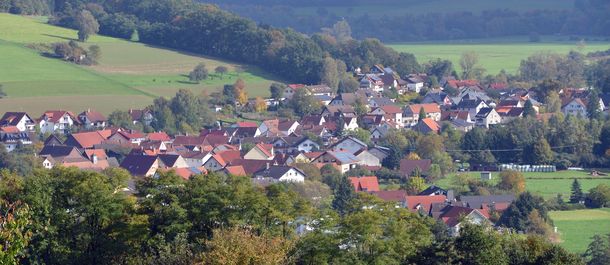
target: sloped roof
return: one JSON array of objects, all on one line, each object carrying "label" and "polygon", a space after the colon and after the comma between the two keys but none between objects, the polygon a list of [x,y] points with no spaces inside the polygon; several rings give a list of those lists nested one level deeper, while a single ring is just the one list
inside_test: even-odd
[{"label": "sloped roof", "polygon": [[144,176],[151,168],[157,160],[157,156],[151,156],[143,155],[131,154],[126,156],[120,166],[121,167],[127,170],[134,176]]},{"label": "sloped roof", "polygon": [[415,114],[419,113],[421,108],[423,108],[425,113],[440,113],[441,111],[439,105],[435,103],[426,103],[424,104],[413,104],[409,105],[406,107],[407,113],[410,113]]},{"label": "sloped roof", "polygon": [[173,167],[177,161],[180,157],[180,155],[170,154],[159,154],[157,156],[165,166],[169,167]]},{"label": "sloped roof", "polygon": [[427,172],[430,168],[432,163],[430,159],[413,160],[403,159],[400,162],[400,167],[399,171],[405,176],[410,176],[413,171],[417,168],[419,168],[423,174],[424,173]]},{"label": "sloped roof", "polygon": [[74,133],[68,136],[65,142],[66,146],[67,145],[73,146],[81,148],[92,148],[96,145],[101,144],[105,139],[99,132],[95,131],[94,132],[90,132]]},{"label": "sloped roof", "polygon": [[177,135],[179,136],[175,136],[175,138],[173,142],[173,145],[177,145],[194,146],[203,145],[204,143],[205,137],[197,136],[191,136]]},{"label": "sloped roof", "polygon": [[255,122],[243,121],[239,121],[241,122],[236,122],[235,126],[239,128],[246,128],[250,127],[257,128],[258,126],[259,125]]},{"label": "sloped roof", "polygon": [[73,154],[78,153],[78,151],[75,147],[71,146],[57,145],[48,145],[43,147],[43,148],[39,153],[40,157],[41,156],[64,157]]},{"label": "sloped roof", "polygon": [[0,126],[16,126],[23,118],[25,116],[33,122],[33,118],[32,120],[27,113],[23,112],[6,112],[0,120]]},{"label": "sloped roof", "polygon": [[378,108],[382,109],[386,114],[391,114],[402,113],[403,110],[399,107],[395,105],[385,105]]},{"label": "sloped roof", "polygon": [[424,213],[429,213],[430,210],[433,203],[440,203],[445,201],[447,196],[443,195],[436,195],[428,196],[430,195],[421,196],[417,195],[415,196],[406,196],[406,201],[407,207],[410,211],[415,212],[419,211],[418,207],[419,208],[423,208]]},{"label": "sloped roof", "polygon": [[106,117],[104,115],[97,111],[88,109],[88,110],[85,111],[79,114],[79,118],[80,117],[82,116],[87,117],[88,120],[92,122],[103,122],[107,121]]},{"label": "sloped roof", "polygon": [[247,175],[245,171],[243,166],[239,165],[235,165],[237,166],[229,166],[225,167],[225,169],[226,173],[231,175],[238,176],[245,176]]},{"label": "sloped roof", "polygon": [[404,202],[406,199],[407,194],[405,190],[401,190],[385,191],[381,190],[379,191],[375,191],[370,193],[372,194],[383,200],[387,202]]},{"label": "sloped roof", "polygon": [[481,209],[483,204],[496,203],[510,203],[515,200],[515,195],[498,195],[476,196],[460,196],[460,200],[463,204],[463,206],[469,207],[477,209]]},{"label": "sloped roof", "polygon": [[75,116],[72,112],[60,110],[49,110],[51,111],[46,111],[41,117],[42,120],[46,116],[49,122],[57,123],[59,120],[60,119],[67,114],[73,121],[78,123],[78,121],[75,117]]},{"label": "sloped roof", "polygon": [[349,177],[349,179],[354,187],[355,191],[361,191],[370,192],[379,191],[379,185],[378,180],[376,176],[364,176],[362,177]]},{"label": "sloped roof", "polygon": [[439,132],[441,128],[439,124],[437,122],[430,118],[425,118],[421,120],[420,120],[416,126],[415,130],[417,130],[424,133],[429,132],[433,132],[437,133]]},{"label": "sloped roof", "polygon": [[170,141],[171,139],[171,138],[167,133],[163,132],[152,132],[154,133],[149,133],[147,134],[147,138],[152,141]]},{"label": "sloped roof", "polygon": [[254,174],[254,175],[273,178],[274,179],[279,179],[292,169],[293,169],[305,176],[304,172],[299,169],[295,167],[287,166],[270,166],[268,169],[266,168],[259,171]]}]

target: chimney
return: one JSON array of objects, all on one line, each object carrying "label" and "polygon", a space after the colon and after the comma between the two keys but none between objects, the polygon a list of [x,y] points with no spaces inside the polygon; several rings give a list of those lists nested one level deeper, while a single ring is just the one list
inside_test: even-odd
[{"label": "chimney", "polygon": [[268,170],[270,168],[270,164],[268,161],[266,164],[266,169]]},{"label": "chimney", "polygon": [[97,164],[98,162],[98,158],[96,154],[92,154],[91,159],[93,164]]}]

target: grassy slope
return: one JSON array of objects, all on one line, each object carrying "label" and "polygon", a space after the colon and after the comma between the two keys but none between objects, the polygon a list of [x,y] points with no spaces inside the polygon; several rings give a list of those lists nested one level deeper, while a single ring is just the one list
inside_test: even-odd
[{"label": "grassy slope", "polygon": [[510,73],[517,73],[520,63],[520,61],[537,52],[546,51],[550,51],[565,54],[572,50],[576,50],[585,53],[602,50],[610,49],[610,42],[588,42],[582,50],[578,49],[577,41],[558,41],[553,37],[545,37],[541,43],[529,43],[524,37],[516,37],[514,38],[505,38],[494,40],[476,40],[468,41],[429,43],[412,43],[394,44],[388,45],[398,51],[413,53],[421,63],[438,58],[451,60],[456,68],[456,70],[460,70],[459,61],[462,53],[466,51],[476,51],[479,55],[479,61],[481,66],[486,69],[488,74],[497,74],[500,70],[504,69]]},{"label": "grassy slope", "polygon": [[[101,46],[102,52],[101,64],[91,67],[84,67],[41,56],[32,50],[24,47],[27,43],[50,43],[70,40],[76,36],[75,31],[46,24],[42,18],[30,18],[0,13],[0,70],[0,81],[9,97],[1,100],[0,113],[11,110],[24,110],[30,112],[35,116],[47,109],[66,109],[77,111],[90,107],[108,113],[115,109],[124,109],[142,107],[151,103],[153,97],[173,95],[180,88],[190,89],[197,93],[204,91],[210,92],[219,89],[226,83],[233,83],[238,78],[244,79],[250,96],[267,95],[269,84],[276,79],[264,73],[258,68],[207,57],[165,49],[103,36],[94,36],[86,43],[81,45],[85,47],[95,44]],[[216,66],[225,65],[231,72],[220,79],[219,77],[196,84],[190,83],[185,75],[200,62],[205,63],[211,73]]]},{"label": "grassy slope", "polygon": [[600,235],[604,235],[610,232],[610,209],[606,208],[607,209],[596,209],[565,211],[556,211],[550,212],[550,215],[558,229],[558,231],[561,235],[562,242],[561,245],[571,251],[578,253],[583,253],[591,241],[591,237],[596,234]]}]

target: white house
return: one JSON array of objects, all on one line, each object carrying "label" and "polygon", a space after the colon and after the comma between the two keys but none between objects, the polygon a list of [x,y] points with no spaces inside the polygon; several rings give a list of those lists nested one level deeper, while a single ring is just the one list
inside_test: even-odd
[{"label": "white house", "polygon": [[48,111],[43,114],[40,118],[39,124],[40,130],[42,134],[51,133],[51,134],[57,131],[66,132],[74,125],[78,122],[75,117],[72,113],[68,111],[57,110],[55,111]]},{"label": "white house", "polygon": [[567,103],[562,106],[561,110],[564,115],[570,115],[574,116],[587,117],[587,108],[585,103],[579,98],[574,98],[574,99],[567,101]]},{"label": "white house", "polygon": [[0,120],[0,127],[6,127],[13,126],[17,128],[21,132],[29,131],[33,131],[36,125],[36,123],[27,113],[23,112],[6,112]]},{"label": "white house", "polygon": [[352,136],[347,136],[332,146],[331,145],[330,150],[335,151],[343,151],[347,152],[351,154],[354,154],[362,149],[366,149],[367,148],[367,144],[363,142]]},{"label": "white house", "polygon": [[498,124],[502,122],[502,117],[492,108],[483,108],[476,114],[475,118],[475,122],[476,126],[482,127],[489,128],[490,125],[493,125]]},{"label": "white house", "polygon": [[385,119],[386,120],[391,121],[397,124],[401,127],[404,127],[403,116],[403,111],[400,107],[393,105],[385,105],[387,106],[382,106],[374,109],[368,114],[375,115],[383,115]]},{"label": "white house", "polygon": [[254,175],[254,181],[264,181],[272,183],[275,182],[291,182],[300,183],[304,182],[306,176],[304,172],[297,168],[289,166],[270,166],[253,174]]}]

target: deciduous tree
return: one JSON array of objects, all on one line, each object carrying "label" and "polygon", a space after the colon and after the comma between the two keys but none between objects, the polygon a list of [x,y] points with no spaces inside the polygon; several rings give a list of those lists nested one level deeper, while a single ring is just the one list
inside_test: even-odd
[{"label": "deciduous tree", "polygon": [[82,10],[77,14],[76,19],[76,23],[78,30],[78,38],[81,42],[85,42],[91,35],[95,35],[99,30],[100,25],[93,15],[92,15],[90,11],[86,10]]},{"label": "deciduous tree", "polygon": [[199,63],[189,74],[189,79],[190,81],[199,83],[202,79],[203,80],[207,79],[209,74],[207,69],[204,63]]}]

